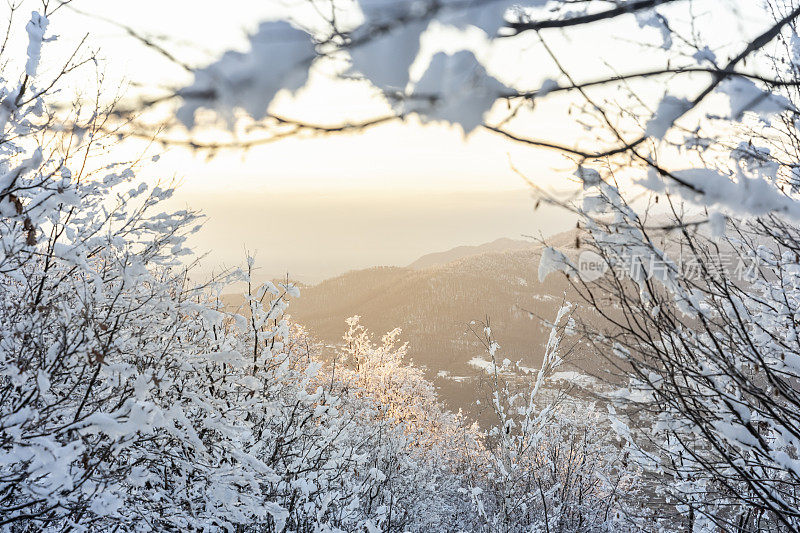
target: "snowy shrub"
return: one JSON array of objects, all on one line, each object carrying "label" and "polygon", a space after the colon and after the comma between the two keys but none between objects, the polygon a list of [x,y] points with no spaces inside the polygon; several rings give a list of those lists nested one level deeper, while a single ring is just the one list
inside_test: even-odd
[{"label": "snowy shrub", "polygon": [[586,331],[623,386],[609,397],[612,423],[634,461],[658,480],[658,492],[683,515],[681,522],[692,530],[793,531],[799,525],[798,476],[798,395],[800,348],[796,336],[800,235],[793,219],[773,213],[739,219],[711,216],[701,211],[664,217],[640,217],[623,199],[616,186],[601,182],[596,185],[607,206],[603,213],[583,211],[587,246],[608,266],[604,277],[587,281],[572,271],[572,285],[592,307],[592,317],[585,325]]},{"label": "snowy shrub", "polygon": [[616,443],[605,416],[587,401],[568,396],[548,382],[563,363],[565,349],[560,343],[572,323],[570,303],[564,303],[559,310],[546,345],[542,365],[533,378],[528,377],[522,384],[509,378],[510,360],[499,361],[499,347],[487,325],[483,332],[483,341],[492,363],[490,370],[492,426],[486,432],[483,474],[469,492],[486,531],[633,531],[643,523],[638,520],[635,498],[640,484],[637,467],[628,468],[624,452]]}]

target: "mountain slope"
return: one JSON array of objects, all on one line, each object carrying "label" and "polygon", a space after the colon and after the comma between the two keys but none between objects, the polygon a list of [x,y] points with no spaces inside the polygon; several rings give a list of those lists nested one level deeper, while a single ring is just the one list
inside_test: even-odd
[{"label": "mountain slope", "polygon": [[[293,301],[290,307],[292,318],[307,327],[313,335],[327,344],[338,344],[346,327],[345,318],[360,314],[362,323],[377,336],[396,327],[403,328],[402,340],[409,342],[409,356],[417,365],[426,367],[426,373],[439,387],[443,398],[454,407],[464,405],[465,400],[475,401],[475,377],[482,372],[469,361],[488,357],[479,339],[472,331],[481,332],[483,322],[488,320],[501,347],[499,356],[532,368],[540,365],[549,330],[541,321],[553,319],[568,284],[562,276],[550,276],[543,284],[538,281],[538,267],[542,246],[526,243],[522,249],[506,251],[486,251],[492,246],[465,247],[477,253],[440,265],[430,258],[413,263],[419,268],[380,267],[350,272],[304,289],[300,298]],[[574,243],[575,231],[547,240],[563,249]],[[419,267],[430,261],[432,266]]]}]

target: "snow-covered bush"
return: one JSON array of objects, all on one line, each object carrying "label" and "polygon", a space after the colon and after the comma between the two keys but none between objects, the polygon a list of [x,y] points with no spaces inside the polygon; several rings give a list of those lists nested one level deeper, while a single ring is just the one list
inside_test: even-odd
[{"label": "snow-covered bush", "polygon": [[197,215],[190,212],[151,214],[153,207],[171,191],[134,184],[130,165],[107,165],[95,176],[85,165],[85,157],[108,141],[98,129],[103,110],[95,109],[81,131],[60,132],[59,121],[47,104],[50,93],[35,77],[47,23],[46,17],[34,12],[26,29],[29,36],[28,59],[20,81],[0,88],[3,109],[0,136],[0,331],[0,492],[2,496],[0,525],[24,523],[33,528],[95,523],[127,511],[128,485],[146,479],[141,453],[157,427],[168,427],[173,416],[148,391],[181,367],[186,337],[180,311],[189,295],[182,289],[182,269],[177,268],[185,234],[193,229]]},{"label": "snow-covered bush", "polygon": [[604,415],[589,401],[567,395],[549,380],[563,363],[564,348],[560,342],[572,323],[570,303],[563,303],[552,325],[541,368],[525,380],[514,379],[510,360],[499,361],[499,347],[488,325],[483,330],[483,341],[492,363],[489,370],[491,388],[490,407],[494,424],[486,432],[486,451],[481,455],[483,476],[469,491],[483,528],[489,531],[636,531],[635,498],[639,486],[638,469],[626,463],[624,451],[615,444],[612,431]]},{"label": "snow-covered bush", "polygon": [[343,337],[343,345],[337,360],[345,364],[339,377],[340,382],[349,384],[362,395],[375,401],[385,408],[385,416],[404,427],[406,434],[412,438],[413,445],[428,450],[434,449],[441,457],[454,450],[448,448],[454,436],[451,432],[461,427],[464,421],[458,416],[445,411],[440,404],[433,384],[425,378],[423,370],[406,360],[407,343],[397,346],[397,340],[402,331],[398,327],[382,336],[379,344],[375,344],[368,330],[359,324],[359,316],[347,319],[348,329]]},{"label": "snow-covered bush", "polygon": [[[658,479],[659,492],[676,505],[685,527],[697,531],[735,530],[750,531],[792,531],[800,527],[797,418],[800,347],[797,336],[800,234],[793,218],[773,213],[738,219],[698,210],[682,213],[670,194],[661,197],[676,208],[671,216],[641,216],[624,200],[617,187],[600,179],[586,189],[599,209],[581,208],[587,233],[585,245],[606,268],[603,277],[585,279],[578,265],[566,259],[557,266],[569,275],[575,288],[593,310],[585,326],[596,347],[616,372],[623,387],[609,397],[612,422],[634,461]],[[764,161],[738,159],[742,180],[761,178],[746,176],[749,171],[761,172]]]}]

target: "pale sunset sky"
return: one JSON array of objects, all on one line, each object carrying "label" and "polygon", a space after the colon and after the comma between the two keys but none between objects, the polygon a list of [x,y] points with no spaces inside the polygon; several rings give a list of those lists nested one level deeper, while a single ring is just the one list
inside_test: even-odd
[{"label": "pale sunset sky", "polygon": [[[199,253],[208,252],[203,269],[242,262],[246,249],[255,252],[266,276],[289,274],[313,282],[351,269],[379,265],[406,265],[421,255],[465,244],[478,244],[502,237],[545,236],[573,227],[575,221],[557,209],[536,210],[522,179],[512,169],[512,165],[542,186],[557,188],[568,186],[576,165],[561,154],[514,144],[480,129],[466,140],[457,129],[436,125],[423,126],[413,121],[389,123],[357,134],[285,140],[243,151],[222,152],[210,160],[176,147],[154,147],[148,152],[161,158],[141,169],[144,178],[178,178],[183,183],[172,204],[202,209],[207,215],[206,230],[193,242]],[[144,35],[170,36],[163,44],[186,64],[203,66],[228,49],[247,49],[247,36],[259,23],[285,12],[288,1],[137,1],[76,0],[53,16],[49,33],[59,35],[60,47],[44,48],[45,67],[60,65],[67,50],[88,34],[88,46],[104,58],[97,66],[107,88],[125,95],[184,85],[192,80],[189,74],[132,38],[113,22],[121,22]],[[275,104],[283,111],[313,122],[379,114],[386,106],[364,82],[333,82],[320,72],[294,98],[284,94]],[[588,32],[551,37],[564,52],[565,63],[579,65],[584,78],[647,63],[648,50],[638,50],[636,55],[610,53],[625,48],[625,27],[597,24]],[[512,45],[515,54],[506,53],[502,42],[488,51],[490,71],[512,72],[519,83],[536,89],[552,72],[552,64],[533,40],[521,56],[518,42]],[[565,118],[566,101],[559,105],[541,106],[531,113],[536,133],[567,142],[583,133],[580,125]],[[753,31],[742,20],[758,28],[761,21],[733,12],[715,13],[713,1],[697,1],[697,13],[719,18],[719,27],[735,31]],[[18,15],[23,20],[38,3],[24,3]],[[86,79],[84,90],[91,93],[96,81]],[[459,35],[460,39],[480,41],[479,35]],[[143,143],[131,142],[131,151],[142,150]],[[718,36],[723,45],[731,34],[726,31]],[[13,46],[25,47],[24,35]],[[610,56],[618,59],[616,64],[605,64]],[[746,13],[748,2],[739,3]]]}]

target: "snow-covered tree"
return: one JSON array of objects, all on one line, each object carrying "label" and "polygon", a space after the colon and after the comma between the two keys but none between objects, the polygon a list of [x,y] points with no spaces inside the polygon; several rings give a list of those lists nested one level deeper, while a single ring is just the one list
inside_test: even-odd
[{"label": "snow-covered tree", "polygon": [[573,306],[566,301],[557,312],[544,353],[542,367],[522,381],[514,372],[514,365],[507,359],[499,360],[500,348],[487,324],[480,333],[491,362],[489,369],[491,425],[486,434],[481,476],[466,491],[472,499],[483,528],[488,531],[637,531],[636,496],[640,486],[637,467],[625,464],[625,451],[615,444],[610,426],[604,414],[596,409],[592,402],[567,395],[552,379],[564,362],[567,349],[561,343],[574,321],[569,315]]},{"label": "snow-covered tree", "polygon": [[[794,30],[795,5],[790,2],[771,2],[767,4],[776,22],[750,49],[775,39],[776,44],[755,57],[768,70],[770,79],[723,77],[717,86],[727,94],[727,108],[690,131],[660,142],[678,148],[698,166],[672,171],[665,182],[654,151],[650,151],[649,172],[638,181],[655,192],[647,202],[629,202],[631,187],[624,185],[621,173],[608,165],[577,169],[584,191],[583,198],[570,206],[583,217],[591,257],[572,258],[552,250],[540,271],[566,270],[604,326],[590,325],[597,347],[628,386],[619,392],[611,409],[614,424],[638,463],[661,478],[662,492],[678,505],[687,527],[693,530],[794,531],[798,526],[796,403],[797,374],[791,362],[798,352],[795,343],[795,273],[798,255],[796,170],[798,151],[796,125],[797,36]],[[647,129],[658,130],[682,103],[665,99]],[[582,277],[580,260],[602,263],[606,274],[598,279]]]},{"label": "snow-covered tree", "polygon": [[[609,397],[612,422],[635,462],[658,478],[661,493],[683,514],[685,527],[692,530],[791,531],[798,529],[797,417],[798,347],[796,341],[798,230],[792,217],[768,213],[747,219],[721,218],[707,210],[688,209],[670,194],[659,196],[671,207],[671,214],[641,215],[621,197],[617,185],[598,179],[588,186],[586,198],[579,208],[587,230],[583,254],[576,259],[553,250],[543,270],[564,270],[591,310],[584,327],[623,387]],[[760,181],[765,161],[744,156],[736,161],[742,180]],[[604,275],[586,277],[581,262],[590,260],[603,265]]]}]

